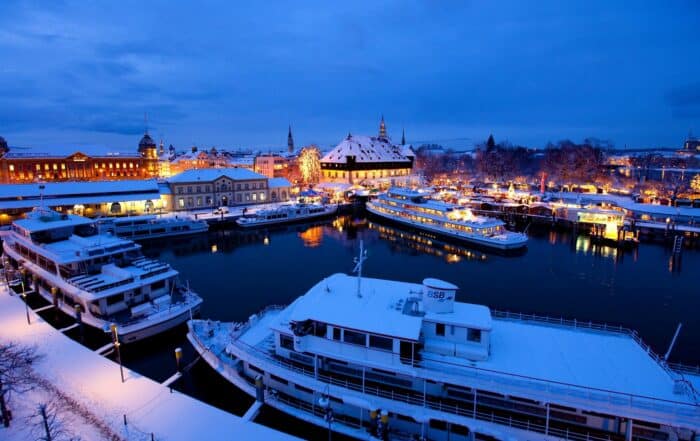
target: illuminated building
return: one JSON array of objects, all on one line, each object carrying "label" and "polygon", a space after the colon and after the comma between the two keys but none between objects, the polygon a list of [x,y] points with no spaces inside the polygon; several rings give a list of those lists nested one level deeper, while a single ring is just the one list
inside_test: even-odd
[{"label": "illuminated building", "polygon": [[289,163],[288,159],[278,154],[265,154],[256,156],[254,162],[255,166],[254,167],[255,172],[259,173],[270,178],[283,177],[287,177],[288,173]]},{"label": "illuminated building", "polygon": [[379,131],[379,136],[374,137],[366,136],[357,136],[350,134],[321,159],[322,181],[327,182],[354,184],[376,183],[384,181],[388,183],[394,183],[405,180],[411,175],[414,159],[414,154],[408,145],[395,145],[387,135],[386,126],[382,116]]},{"label": "illuminated building", "polygon": [[168,181],[171,197],[171,205],[170,209],[175,211],[205,209],[223,206],[243,205],[279,201],[285,201],[289,199],[289,181],[277,179],[269,179],[265,176],[247,169],[239,168],[211,168],[188,170],[172,177]]},{"label": "illuminated building", "polygon": [[156,145],[146,131],[139,144],[137,152],[108,153],[97,155],[89,155],[79,151],[66,155],[51,153],[25,153],[13,151],[7,144],[4,139],[0,138],[0,183],[29,183],[41,180],[47,182],[144,179],[158,176],[159,168]]}]

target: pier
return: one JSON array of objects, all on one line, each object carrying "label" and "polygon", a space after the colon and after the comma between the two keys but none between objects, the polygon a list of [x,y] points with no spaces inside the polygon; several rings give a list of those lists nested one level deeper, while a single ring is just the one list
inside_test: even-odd
[{"label": "pier", "polygon": [[[297,440],[293,436],[279,432],[226,412],[171,389],[168,384],[160,384],[124,367],[125,381],[121,383],[118,364],[99,355],[106,347],[93,351],[72,340],[54,328],[32,311],[31,325],[25,320],[25,307],[19,295],[10,295],[11,291],[4,285],[0,289],[0,320],[3,324],[2,341],[34,346],[42,357],[33,368],[38,378],[43,382],[60,391],[62,395],[90,410],[121,440],[139,440],[144,439],[189,441],[198,439],[217,440],[245,439],[254,440]],[[21,400],[23,396],[15,396],[15,400]],[[177,379],[174,375],[171,382]]]}]

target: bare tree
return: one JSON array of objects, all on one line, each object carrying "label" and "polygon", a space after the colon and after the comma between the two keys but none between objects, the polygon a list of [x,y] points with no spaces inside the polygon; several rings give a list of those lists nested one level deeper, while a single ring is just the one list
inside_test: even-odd
[{"label": "bare tree", "polygon": [[12,393],[24,393],[34,388],[35,384],[33,380],[32,369],[32,364],[36,362],[40,357],[37,353],[35,347],[23,345],[12,342],[0,342],[0,417],[5,427],[9,427],[11,418],[11,414],[8,407],[10,402]]},{"label": "bare tree", "polygon": [[28,422],[32,429],[33,438],[37,441],[77,441],[81,438],[74,437],[68,433],[66,426],[69,426],[68,422],[64,420],[60,413],[61,406],[54,400],[47,403],[39,404],[37,409],[33,414],[28,417]]}]

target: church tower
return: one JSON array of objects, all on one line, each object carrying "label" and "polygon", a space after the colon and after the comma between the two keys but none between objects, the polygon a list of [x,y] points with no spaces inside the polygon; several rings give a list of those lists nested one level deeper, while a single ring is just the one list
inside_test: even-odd
[{"label": "church tower", "polygon": [[401,145],[405,145],[406,144],[405,135],[405,129],[402,129],[402,134]]},{"label": "church tower", "polygon": [[386,124],[385,123],[383,115],[382,114],[379,129],[379,138],[387,138]]},{"label": "church tower", "polygon": [[288,153],[290,153],[290,154],[294,152],[294,143],[291,129],[291,125],[289,126],[288,135],[288,141],[287,139],[288,147]]}]

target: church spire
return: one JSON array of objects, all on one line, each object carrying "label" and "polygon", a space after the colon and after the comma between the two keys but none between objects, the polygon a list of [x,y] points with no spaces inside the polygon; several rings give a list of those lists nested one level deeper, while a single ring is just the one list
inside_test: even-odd
[{"label": "church spire", "polygon": [[401,145],[405,145],[406,142],[405,137],[405,129],[402,129],[402,134]]},{"label": "church spire", "polygon": [[291,125],[289,125],[288,134],[288,141],[287,139],[288,145],[288,151],[290,154],[294,152],[294,143],[291,129]]},{"label": "church spire", "polygon": [[379,137],[382,138],[387,138],[386,126],[385,123],[383,114],[382,113],[379,129]]}]

